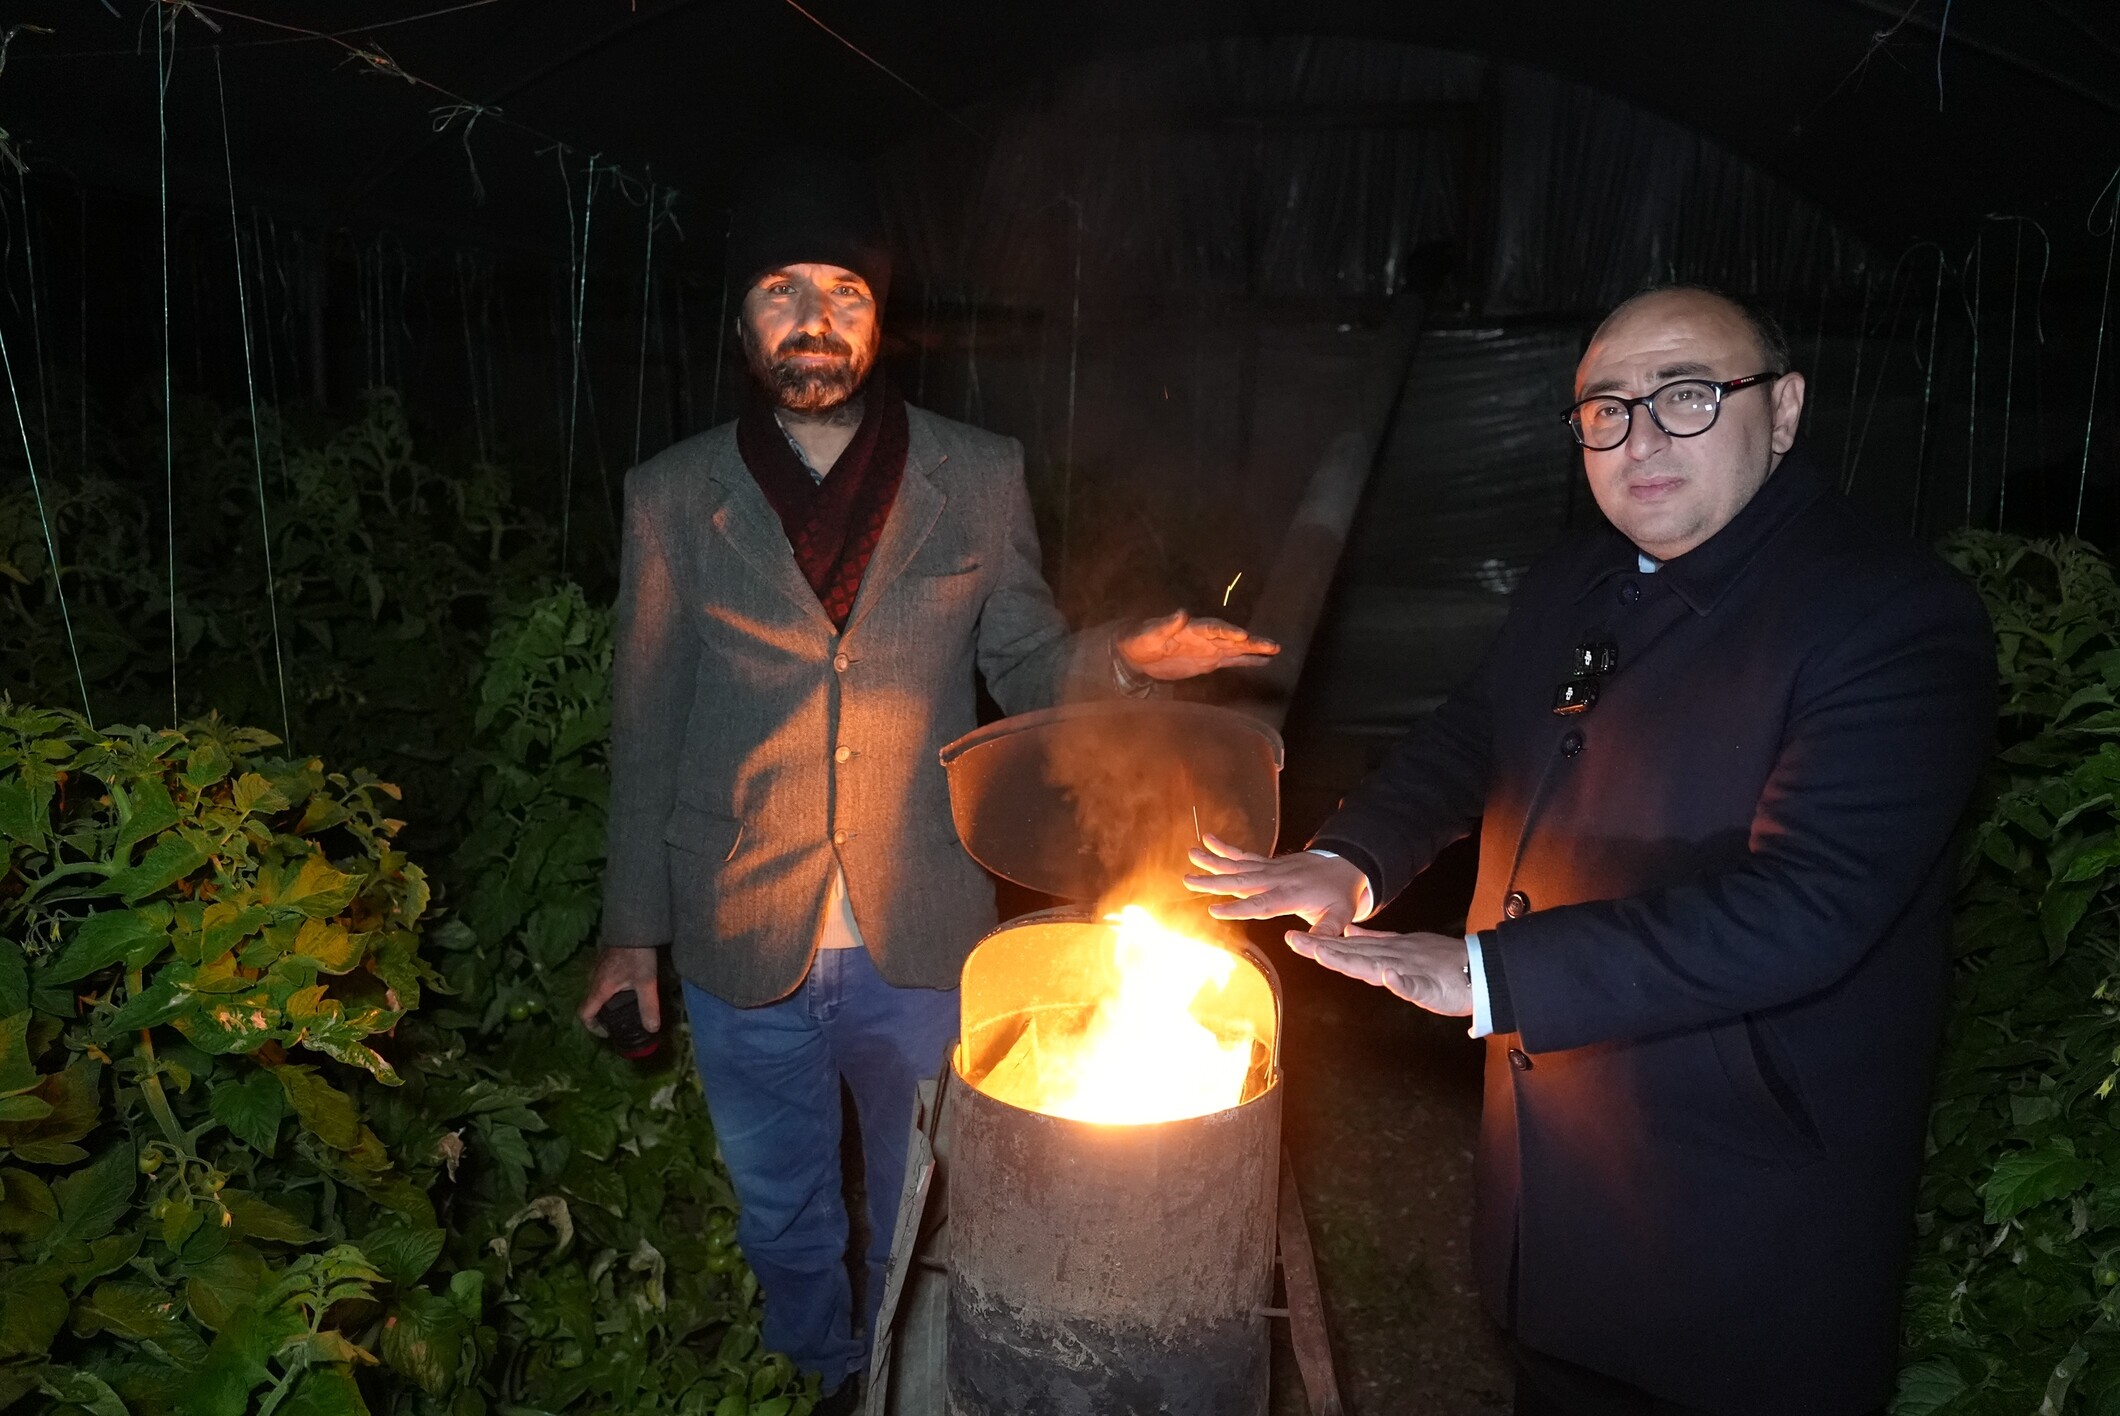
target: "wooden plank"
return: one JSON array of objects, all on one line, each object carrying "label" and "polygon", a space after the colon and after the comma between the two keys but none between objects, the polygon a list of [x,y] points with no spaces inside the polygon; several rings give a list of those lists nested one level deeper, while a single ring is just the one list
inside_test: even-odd
[{"label": "wooden plank", "polygon": [[1288,1154],[1284,1147],[1281,1157],[1278,1218],[1280,1259],[1293,1349],[1313,1416],[1344,1416],[1344,1407],[1337,1382],[1313,1250]]}]

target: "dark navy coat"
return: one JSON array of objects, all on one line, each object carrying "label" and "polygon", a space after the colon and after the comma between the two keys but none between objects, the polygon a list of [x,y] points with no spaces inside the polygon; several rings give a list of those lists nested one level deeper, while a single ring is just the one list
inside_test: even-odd
[{"label": "dark navy coat", "polygon": [[[1893,1385],[1904,1256],[1947,980],[1951,841],[1991,743],[1995,678],[1992,633],[1974,590],[1926,548],[1863,519],[1799,445],[1732,522],[1697,549],[1643,575],[1633,546],[1608,526],[1566,544],[1525,578],[1505,626],[1478,672],[1351,794],[1313,842],[1361,865],[1384,901],[1484,815],[1479,880],[1468,927],[1479,930],[1494,1014],[1476,1178],[1475,1261],[1488,1308],[1521,1342],[1695,1407],[1742,1416],[1840,1416],[1881,1406]],[[1570,717],[1552,711],[1581,644],[1617,649],[1591,708]]]}]

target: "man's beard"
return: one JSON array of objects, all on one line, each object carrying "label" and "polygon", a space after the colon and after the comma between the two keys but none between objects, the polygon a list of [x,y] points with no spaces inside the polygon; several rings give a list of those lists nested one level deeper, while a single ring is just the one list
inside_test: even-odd
[{"label": "man's beard", "polygon": [[[847,405],[863,388],[875,363],[877,348],[873,341],[858,350],[836,334],[809,335],[798,332],[789,336],[769,355],[763,350],[751,325],[743,324],[742,340],[749,370],[780,410],[807,416],[821,416]],[[829,364],[799,363],[794,356],[819,353],[837,357]]]}]

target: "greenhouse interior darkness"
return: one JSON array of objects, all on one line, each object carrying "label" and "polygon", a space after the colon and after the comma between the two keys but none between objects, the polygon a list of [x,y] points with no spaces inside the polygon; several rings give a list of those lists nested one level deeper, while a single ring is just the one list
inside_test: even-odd
[{"label": "greenhouse interior darkness", "polygon": [[[2098,0],[1760,0],[1742,5],[1147,0],[1046,5],[868,0],[7,0],[0,32],[0,1412],[295,1416],[1682,1413],[1761,1416],[2117,1416],[2120,1405],[2120,310],[2120,12]],[[1227,1094],[1176,1102],[1188,1043]]]}]

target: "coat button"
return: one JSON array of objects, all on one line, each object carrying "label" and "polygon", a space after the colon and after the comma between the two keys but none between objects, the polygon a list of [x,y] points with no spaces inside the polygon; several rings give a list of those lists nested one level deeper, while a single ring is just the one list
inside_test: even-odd
[{"label": "coat button", "polygon": [[849,656],[844,653],[836,654],[833,662],[833,666],[836,672],[845,673],[851,662]]},{"label": "coat button", "polygon": [[1520,1048],[1512,1047],[1508,1051],[1507,1055],[1513,1068],[1520,1071],[1529,1071],[1533,1065],[1531,1057]]},{"label": "coat button", "polygon": [[1642,591],[1640,584],[1632,579],[1627,579],[1621,585],[1618,592],[1618,597],[1622,604],[1633,605],[1641,599]]},{"label": "coat button", "polygon": [[848,837],[848,833],[843,830],[835,830],[832,836],[832,842],[836,845],[843,845],[846,841]]},{"label": "coat button", "polygon": [[1570,730],[1562,739],[1560,745],[1560,752],[1564,757],[1573,758],[1582,750],[1584,743],[1582,734],[1578,731]]},{"label": "coat button", "polygon": [[835,750],[834,757],[835,762],[844,763],[848,761],[853,754],[849,747],[842,745]]},{"label": "coat button", "polygon": [[1530,902],[1527,895],[1520,891],[1512,891],[1506,895],[1503,904],[1503,912],[1506,918],[1513,919],[1521,918],[1530,912]]}]

